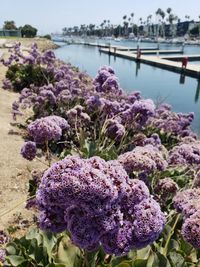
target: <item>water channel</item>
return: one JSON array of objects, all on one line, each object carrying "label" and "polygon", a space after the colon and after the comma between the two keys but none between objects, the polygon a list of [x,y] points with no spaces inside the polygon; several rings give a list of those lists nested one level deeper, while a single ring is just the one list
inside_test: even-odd
[{"label": "water channel", "polygon": [[[113,67],[119,79],[121,87],[126,91],[129,92],[136,90],[141,92],[144,98],[151,98],[157,102],[166,102],[172,105],[173,111],[186,113],[191,111],[195,112],[195,119],[192,126],[194,131],[200,134],[200,81],[194,78],[188,77],[169,71],[147,65],[134,62],[129,60],[111,56],[103,53],[100,53],[98,48],[84,45],[70,45],[62,44],[59,48],[55,50],[55,53],[58,58],[66,62],[69,62],[73,65],[79,67],[80,71],[85,71],[94,78],[98,70],[103,65],[109,65]],[[184,49],[185,54],[200,54],[200,46],[186,45]],[[136,47],[137,44],[130,41],[118,42],[113,41],[112,44],[121,46]],[[181,45],[160,44],[160,49],[180,49]],[[140,43],[140,47],[156,47],[157,43],[144,43]],[[194,64],[200,67],[200,62],[190,62]],[[99,41],[99,43],[105,43],[105,41]]]}]

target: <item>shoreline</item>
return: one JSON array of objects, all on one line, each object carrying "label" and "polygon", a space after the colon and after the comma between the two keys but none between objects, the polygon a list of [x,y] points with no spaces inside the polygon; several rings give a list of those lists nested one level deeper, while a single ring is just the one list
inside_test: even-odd
[{"label": "shoreline", "polygon": [[35,37],[37,38],[0,38],[0,53],[2,49],[9,49],[14,44],[17,42],[20,42],[24,48],[30,48],[33,42],[37,44],[40,51],[43,52],[46,50],[53,49],[55,49],[59,47],[59,45],[55,44],[54,41],[46,39],[47,38],[41,38]]}]

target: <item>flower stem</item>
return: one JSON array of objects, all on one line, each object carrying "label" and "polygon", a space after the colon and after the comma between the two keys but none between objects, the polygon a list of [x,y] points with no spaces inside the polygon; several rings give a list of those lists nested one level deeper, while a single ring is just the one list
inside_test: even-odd
[{"label": "flower stem", "polygon": [[170,240],[173,234],[174,234],[175,228],[177,224],[180,217],[180,214],[178,214],[172,228],[171,229],[171,230],[168,237],[164,247],[163,254],[165,257],[167,255],[167,251]]},{"label": "flower stem", "polygon": [[83,267],[90,267],[89,264],[89,262],[87,256],[87,252],[88,251],[84,250],[84,255],[83,253],[84,259]]},{"label": "flower stem", "polygon": [[48,140],[45,141],[46,149],[47,157],[49,168],[51,165],[51,158],[49,149],[48,144]]}]

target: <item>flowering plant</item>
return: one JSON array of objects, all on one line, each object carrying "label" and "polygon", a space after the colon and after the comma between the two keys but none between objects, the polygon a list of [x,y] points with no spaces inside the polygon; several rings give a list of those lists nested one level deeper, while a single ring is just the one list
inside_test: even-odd
[{"label": "flowering plant", "polygon": [[[38,225],[44,232],[37,230],[28,239],[36,239],[34,246],[38,251],[42,248],[47,261],[45,266],[92,266],[96,267],[133,266],[199,266],[199,235],[200,215],[199,197],[200,173],[199,167],[200,157],[200,147],[198,138],[192,131],[190,126],[194,117],[193,113],[186,114],[174,113],[169,105],[163,104],[157,107],[151,99],[143,99],[138,91],[129,95],[122,90],[112,67],[104,66],[99,69],[97,76],[93,79],[69,65],[64,64],[56,60],[53,52],[47,51],[42,55],[34,44],[27,57],[23,55],[19,45],[15,45],[14,52],[4,64],[11,67],[16,65],[42,68],[44,81],[32,76],[32,82],[22,89],[18,100],[12,105],[14,120],[19,115],[23,116],[27,109],[32,113],[24,123],[25,131],[25,143],[20,152],[26,160],[36,160],[41,151],[45,154],[49,167],[41,176],[34,175],[30,185],[34,185],[27,207],[33,207],[40,212]],[[13,242],[19,246],[15,253],[22,261],[18,266],[24,262],[31,262],[41,267],[37,255],[32,256],[30,243],[23,239]],[[12,254],[8,244],[6,266],[12,266]],[[5,88],[13,84],[14,78],[11,76],[4,82]],[[66,248],[70,241],[73,248],[70,253]],[[51,236],[48,244],[46,235],[49,231]]]}]

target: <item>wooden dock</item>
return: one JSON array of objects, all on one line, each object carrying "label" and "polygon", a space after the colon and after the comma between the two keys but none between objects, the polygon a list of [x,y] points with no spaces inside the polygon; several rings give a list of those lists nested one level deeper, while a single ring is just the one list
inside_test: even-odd
[{"label": "wooden dock", "polygon": [[200,55],[194,55],[190,54],[192,55],[186,55],[178,56],[180,55],[174,56],[168,56],[162,57],[165,59],[175,61],[183,61],[181,60],[185,57],[188,57],[189,62],[194,61],[200,61]]},{"label": "wooden dock", "polygon": [[[150,55],[159,54],[157,55],[164,54],[183,54],[183,50],[157,50],[159,49],[155,50],[151,50],[143,51],[141,48],[140,51],[141,51],[143,55]],[[135,52],[137,51],[136,49]]]},{"label": "wooden dock", "polygon": [[[158,67],[162,69],[164,69],[178,73],[184,74],[184,75],[197,78],[200,78],[200,69],[198,65],[190,64],[189,63],[185,69],[182,68],[182,62],[178,62],[166,59],[166,57],[161,57],[156,55],[154,56],[147,56],[142,53],[140,58],[138,61],[137,55],[134,53],[127,51],[116,51],[115,53],[114,49],[105,49],[101,49],[100,51],[116,57],[126,58],[127,59],[136,61],[150,65]],[[190,58],[190,55],[184,55],[184,57],[186,57]]]},{"label": "wooden dock", "polygon": [[[92,43],[82,42],[81,44],[85,45],[90,46],[101,48],[115,49],[121,51],[137,51],[138,48],[136,47],[131,47],[119,46],[115,45],[105,44]],[[140,50],[145,51],[154,51],[158,49],[158,47],[141,47]]]}]

